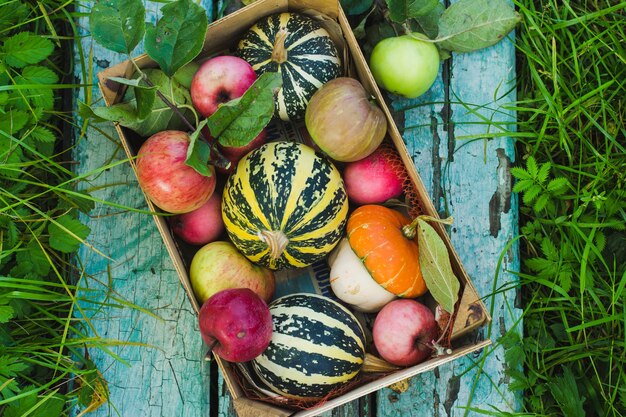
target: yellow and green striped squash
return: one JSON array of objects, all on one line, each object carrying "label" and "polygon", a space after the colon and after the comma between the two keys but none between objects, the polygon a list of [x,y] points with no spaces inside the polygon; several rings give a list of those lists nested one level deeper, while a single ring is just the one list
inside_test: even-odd
[{"label": "yellow and green striped squash", "polygon": [[283,79],[283,84],[276,96],[276,115],[285,121],[303,119],[309,99],[325,83],[342,75],[343,70],[338,51],[328,32],[310,17],[296,13],[279,13],[260,19],[240,40],[236,54],[251,64],[258,76],[266,72],[279,72]]},{"label": "yellow and green striped squash", "polygon": [[251,362],[252,367],[262,383],[273,391],[288,398],[299,399],[317,399],[326,397],[336,392],[360,374],[365,361],[365,334],[357,319],[348,309],[332,299],[315,294],[297,293],[278,298],[269,305],[273,323],[273,331],[270,343],[266,350]]},{"label": "yellow and green striped squash", "polygon": [[348,210],[348,201],[343,181],[337,168],[326,158],[309,147],[298,143],[282,141],[268,143],[246,155],[239,163],[225,185],[222,204],[222,216],[229,236],[235,246],[251,261],[274,270],[285,268],[306,267],[323,258],[336,246],[344,232]]}]

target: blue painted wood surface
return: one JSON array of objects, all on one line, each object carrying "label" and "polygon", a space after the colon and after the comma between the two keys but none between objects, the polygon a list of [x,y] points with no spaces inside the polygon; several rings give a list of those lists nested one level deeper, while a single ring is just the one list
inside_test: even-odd
[{"label": "blue painted wood surface", "polygon": [[[521,312],[515,307],[514,291],[489,295],[515,278],[507,270],[519,270],[519,254],[515,244],[505,251],[507,242],[517,234],[517,200],[511,193],[510,164],[515,160],[513,142],[510,138],[485,139],[494,129],[488,132],[481,120],[496,120],[503,123],[503,128],[512,129],[516,114],[505,109],[506,104],[514,101],[514,47],[508,39],[481,52],[453,56],[443,68],[441,77],[427,94],[415,100],[389,99],[416,167],[442,215],[453,215],[456,221],[449,231],[454,245],[479,292],[491,310],[493,323],[473,336],[477,340],[489,337],[496,343],[492,349],[453,362],[372,396],[361,399],[324,414],[328,416],[451,416],[480,415],[467,408],[517,410],[520,398],[507,390],[503,349],[497,344],[498,337],[515,326]],[[87,267],[83,282],[93,287],[111,286],[112,293],[152,312],[154,316],[132,309],[103,309],[90,313],[96,335],[128,342],[113,350],[126,364],[96,350],[90,354],[108,382],[110,401],[89,416],[208,416],[233,417],[234,413],[229,395],[221,377],[202,360],[204,348],[198,334],[196,320],[151,216],[99,205],[87,220],[92,230],[90,242],[110,258],[101,257],[88,250],[80,251],[80,262]],[[111,125],[102,124],[88,130],[86,136],[78,140],[75,153],[80,174],[126,158]],[[91,179],[94,196],[138,209],[146,209],[145,201],[129,165],[123,162]],[[81,41],[86,52],[92,51],[94,73],[127,58],[98,46],[87,36]],[[154,19],[159,3],[145,2],[149,18]],[[80,25],[88,36],[88,19],[83,17]],[[95,102],[100,96],[95,84],[92,93]],[[502,260],[497,282],[495,278],[501,254]],[[210,12],[217,7],[204,0]],[[82,11],[88,11],[91,3],[85,3]],[[78,98],[85,101],[82,89]]]}]

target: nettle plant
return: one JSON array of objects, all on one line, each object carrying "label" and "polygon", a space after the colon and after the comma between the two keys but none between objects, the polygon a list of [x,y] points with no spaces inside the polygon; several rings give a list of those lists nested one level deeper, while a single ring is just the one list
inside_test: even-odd
[{"label": "nettle plant", "polygon": [[[120,103],[107,107],[90,107],[80,102],[80,114],[94,122],[114,121],[146,138],[162,130],[185,130],[191,132],[191,142],[186,163],[203,175],[211,176],[207,162],[227,169],[228,162],[214,145],[218,142],[224,146],[245,146],[256,137],[272,118],[274,111],[274,93],[282,85],[282,79],[278,73],[266,73],[259,77],[243,96],[225,103],[212,115],[202,121],[192,105],[189,91],[192,78],[199,66],[196,61],[201,53],[209,23],[205,9],[191,0],[178,0],[165,5],[160,9],[161,15],[156,24],[145,23],[145,9],[142,0],[109,0],[95,4],[90,15],[90,27],[93,38],[100,44],[111,51],[127,55],[135,70],[132,78],[109,77],[109,81],[127,86],[127,90]],[[143,38],[145,53],[159,65],[158,69],[140,69],[131,55]],[[210,133],[210,137],[204,133],[205,126]]]}]

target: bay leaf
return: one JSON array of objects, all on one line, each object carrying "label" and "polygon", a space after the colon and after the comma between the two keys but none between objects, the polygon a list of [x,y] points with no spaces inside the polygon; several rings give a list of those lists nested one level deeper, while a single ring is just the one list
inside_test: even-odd
[{"label": "bay leaf", "polygon": [[170,78],[182,67],[193,60],[199,53],[203,45],[208,26],[208,20],[205,9],[191,0],[177,0],[166,5],[161,8],[162,16],[156,25],[148,24],[145,39],[145,49],[147,54],[158,63],[160,67]]},{"label": "bay leaf", "polygon": [[460,284],[452,269],[448,252],[445,244],[434,228],[422,219],[418,219],[418,225],[417,230],[419,253],[419,261],[423,277],[427,287],[436,302],[440,304],[445,311],[453,313],[460,289]]},{"label": "bay leaf", "polygon": [[439,21],[439,34],[435,41],[440,42],[440,47],[446,50],[460,53],[473,51],[494,45],[502,39],[512,30],[521,19],[519,15],[507,0],[461,0],[448,7],[443,13]]},{"label": "bay leaf", "polygon": [[439,0],[386,0],[387,6],[389,10],[389,17],[394,21],[398,23],[403,23],[408,19],[428,14],[439,4]]},{"label": "bay leaf", "polygon": [[142,0],[100,0],[94,4],[90,14],[90,28],[92,37],[100,44],[106,48],[115,52],[129,54],[137,45],[144,35],[145,29],[145,8]]},{"label": "bay leaf", "polygon": [[242,96],[219,106],[217,111],[206,120],[211,134],[222,146],[233,147],[245,146],[256,137],[272,118],[274,111],[274,96],[282,84],[282,74],[275,72],[266,72],[259,77],[246,91]]}]

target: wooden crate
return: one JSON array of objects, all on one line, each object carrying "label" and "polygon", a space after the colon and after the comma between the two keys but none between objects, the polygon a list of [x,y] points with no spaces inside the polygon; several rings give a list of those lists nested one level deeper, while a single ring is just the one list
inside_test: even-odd
[{"label": "wooden crate", "polygon": [[[367,91],[375,98],[387,117],[388,123],[388,135],[399,153],[418,194],[419,204],[426,214],[434,217],[438,215],[413,164],[397,127],[374,80],[347,20],[337,0],[259,0],[215,22],[209,26],[204,47],[199,59],[221,53],[232,48],[243,34],[261,17],[278,12],[292,11],[325,16],[325,24],[332,29],[330,33],[341,47],[348,74],[360,80]],[[233,399],[234,405],[240,417],[265,415],[280,416],[313,416],[412,376],[424,372],[488,346],[491,342],[486,340],[476,344],[462,340],[462,336],[486,324],[490,319],[489,314],[461,263],[443,226],[439,224],[433,224],[448,249],[453,270],[461,284],[460,300],[457,304],[451,340],[459,341],[451,354],[433,358],[420,364],[385,375],[357,387],[314,408],[299,411],[247,398],[241,386],[235,369],[231,364],[217,358],[218,363]],[[200,307],[191,288],[186,260],[164,217],[155,213],[154,219],[183,286],[196,313]],[[107,106],[120,101],[123,86],[108,80],[109,77],[130,77],[134,71],[133,65],[126,61],[98,73],[99,87]],[[141,144],[141,137],[116,124],[116,128],[133,170],[137,169],[133,160]],[[134,60],[141,69],[158,66],[146,55],[141,55]],[[146,197],[149,208],[156,213],[161,211]]]}]

